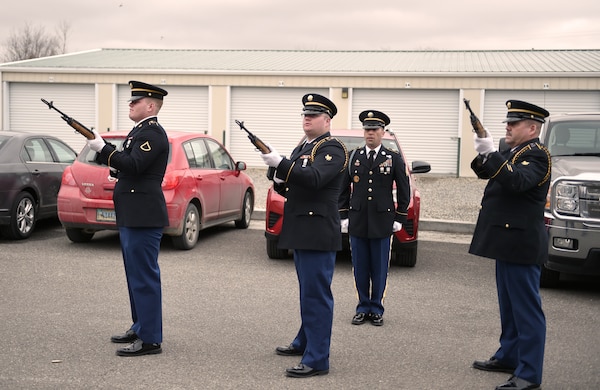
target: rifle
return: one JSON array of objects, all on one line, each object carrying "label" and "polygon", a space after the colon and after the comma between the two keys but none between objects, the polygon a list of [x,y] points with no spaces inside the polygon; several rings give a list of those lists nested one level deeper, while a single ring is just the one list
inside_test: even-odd
[{"label": "rifle", "polygon": [[243,121],[241,121],[235,120],[235,122],[240,128],[241,129],[246,131],[250,140],[255,147],[260,150],[262,154],[267,154],[271,152],[271,149],[262,141],[245,127]]},{"label": "rifle", "polygon": [[49,109],[53,109],[62,115],[62,119],[66,121],[68,125],[69,125],[74,129],[85,137],[90,140],[95,139],[94,133],[89,129],[76,120],[62,112],[54,106],[52,101],[49,102],[43,98],[40,100],[47,105]]},{"label": "rifle", "polygon": [[469,103],[470,101],[466,99],[463,99],[464,102],[467,110],[470,112],[470,119],[473,127],[473,131],[478,135],[476,136],[480,138],[484,138],[487,136],[486,131],[478,118],[472,110]]}]

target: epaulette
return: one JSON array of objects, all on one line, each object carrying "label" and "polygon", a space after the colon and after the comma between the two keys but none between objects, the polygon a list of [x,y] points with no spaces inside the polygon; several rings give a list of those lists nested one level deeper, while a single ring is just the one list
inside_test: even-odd
[{"label": "epaulette", "polygon": [[336,138],[331,136],[322,139],[313,146],[310,157],[311,164],[314,160],[314,157],[319,147],[324,143],[330,141],[335,141],[339,143],[342,147],[344,151],[345,156],[345,160],[344,165],[340,172],[345,170],[348,164],[348,160],[349,158],[347,150],[345,144]]}]

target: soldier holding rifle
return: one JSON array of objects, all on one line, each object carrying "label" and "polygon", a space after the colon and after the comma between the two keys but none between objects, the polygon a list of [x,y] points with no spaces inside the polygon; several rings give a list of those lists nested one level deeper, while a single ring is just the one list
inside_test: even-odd
[{"label": "soldier holding rifle", "polygon": [[162,322],[161,283],[158,256],[164,226],[169,225],[166,204],[161,185],[166,170],[169,148],[167,136],[163,128],[157,121],[157,115],[163,105],[163,97],[168,94],[164,89],[137,81],[130,81],[131,93],[129,118],[135,122],[135,126],[125,139],[122,151],[117,151],[112,145],[106,144],[94,129],[95,138],[87,140],[89,147],[98,153],[97,160],[118,171],[113,197],[131,306],[132,326],[123,334],[112,336],[111,341],[115,343],[129,343],[116,351],[118,356],[138,356],[161,353],[162,334]]},{"label": "soldier holding rifle", "polygon": [[331,289],[336,253],[342,247],[338,203],[343,175],[347,162],[347,153],[344,145],[329,134],[331,120],[337,112],[336,105],[325,97],[317,94],[307,94],[302,98],[303,108],[303,127],[306,137],[306,142],[294,149],[290,158],[283,158],[275,149],[261,155],[267,165],[276,169],[274,180],[285,186],[284,220],[279,242],[282,248],[293,249],[300,290],[301,325],[297,335],[290,345],[276,348],[276,353],[285,356],[302,356],[299,364],[286,370],[286,376],[300,378],[328,374],[334,300]]},{"label": "soldier holding rifle", "polygon": [[506,382],[496,387],[497,390],[526,390],[539,389],[541,385],[546,331],[546,322],[539,293],[541,266],[546,260],[548,252],[548,239],[543,217],[546,198],[550,182],[551,160],[548,150],[540,143],[539,136],[541,127],[549,113],[545,109],[523,101],[510,100],[505,103],[508,110],[506,120],[506,143],[512,148],[504,152],[496,151],[492,137],[480,124],[475,115],[471,112],[474,129],[480,132],[474,136],[475,149],[478,153],[471,166],[479,178],[489,180],[484,192],[479,215],[470,247],[470,253],[496,260],[496,280],[501,324],[500,347],[490,359],[473,363],[474,368],[488,371],[505,372],[513,374]]}]

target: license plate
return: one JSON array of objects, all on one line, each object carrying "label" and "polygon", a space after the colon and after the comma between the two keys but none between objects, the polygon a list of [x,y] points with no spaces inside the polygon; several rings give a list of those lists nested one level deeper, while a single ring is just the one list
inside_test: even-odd
[{"label": "license plate", "polygon": [[97,218],[96,216],[97,221],[102,222],[116,222],[116,215],[114,209],[97,209]]}]

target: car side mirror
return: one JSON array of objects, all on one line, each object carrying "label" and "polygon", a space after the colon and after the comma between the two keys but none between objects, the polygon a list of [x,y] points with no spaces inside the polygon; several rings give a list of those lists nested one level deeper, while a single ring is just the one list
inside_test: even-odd
[{"label": "car side mirror", "polygon": [[235,167],[237,171],[242,171],[247,169],[246,163],[241,161],[237,161],[239,162],[236,162]]},{"label": "car side mirror", "polygon": [[422,161],[413,161],[412,164],[411,173],[416,174],[425,173],[430,172],[431,168],[430,164],[426,162]]}]

